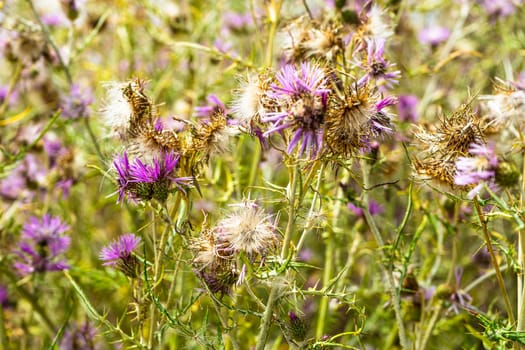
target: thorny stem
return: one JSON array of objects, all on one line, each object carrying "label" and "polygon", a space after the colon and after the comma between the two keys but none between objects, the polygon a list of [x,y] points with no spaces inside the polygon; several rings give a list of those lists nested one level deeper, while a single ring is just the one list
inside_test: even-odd
[{"label": "thorny stem", "polygon": [[211,298],[217,314],[220,322],[223,328],[226,332],[231,342],[233,349],[238,350],[240,350],[240,347],[234,336],[232,336],[231,332],[231,328],[229,327],[227,322],[224,318],[224,316],[221,311],[220,306],[216,299],[215,298]]},{"label": "thorny stem", "polygon": [[479,203],[479,198],[475,198],[474,202],[480,223],[481,224],[484,237],[491,259],[496,275],[499,287],[501,291],[507,311],[510,323],[513,325],[515,321],[509,297],[507,293],[503,278],[501,273],[497,259],[495,255],[494,251],[488,231],[487,226],[481,207]]},{"label": "thorny stem", "polygon": [[[289,204],[288,213],[288,221],[283,242],[281,253],[281,259],[283,260],[287,258],[290,246],[295,221],[296,199],[296,195],[299,173],[297,164],[294,164],[291,176],[292,177],[288,188],[288,206]],[[256,350],[263,350],[265,346],[268,336],[271,323],[273,316],[273,311],[277,298],[279,290],[279,285],[274,285],[271,289],[261,323],[261,327],[259,332]]]},{"label": "thorny stem", "polygon": [[[158,280],[160,276],[161,269],[160,267],[161,263],[161,259],[164,253],[168,235],[169,230],[169,226],[166,226],[163,230],[160,239],[159,245],[155,247],[155,243],[154,241],[155,253],[154,276],[153,283],[154,285],[152,289],[158,284]],[[153,339],[156,327],[157,309],[153,303],[151,307],[150,332],[149,333],[148,345],[151,349],[153,345]],[[170,217],[169,211],[166,205],[163,203],[162,209],[166,216]],[[155,230],[155,224],[152,225],[153,230]],[[178,192],[176,196],[181,196]],[[155,235],[153,235],[154,239],[155,241]]]},{"label": "thorny stem", "polygon": [[[398,328],[399,338],[402,349],[407,350],[411,348],[406,333],[405,327],[402,316],[401,307],[399,301],[396,297],[396,289],[392,270],[385,267],[382,262],[380,265],[383,271],[387,276],[388,286],[387,286],[393,302],[394,311]],[[384,244],[381,234],[374,219],[370,213],[368,206],[369,200],[368,191],[364,190],[362,195],[363,203],[363,212],[367,223],[378,245],[381,256],[384,262],[388,260],[383,250]],[[363,178],[363,186],[365,189],[370,188],[369,178],[370,172],[370,167],[366,161],[360,161]]]},{"label": "thorny stem", "polygon": [[[339,185],[335,199],[337,201],[332,215],[332,229],[326,231],[326,248],[324,260],[323,279],[322,278],[323,288],[327,287],[331,280],[335,257],[334,256],[336,245],[334,232],[338,221],[342,203],[339,199],[343,194],[343,188]],[[327,296],[322,296],[319,307],[318,318],[316,332],[316,338],[319,339],[323,336],[327,317],[330,298]],[[346,183],[349,174],[345,174],[342,182]]]},{"label": "thorny stem", "polygon": [[310,209],[308,213],[306,221],[305,226],[297,244],[295,254],[299,254],[306,238],[312,231],[313,225],[314,216],[316,204],[319,198],[320,194],[320,187],[322,180],[324,172],[325,167],[325,163],[322,163],[320,168],[318,171],[318,176],[314,191],[314,193],[311,204]]}]

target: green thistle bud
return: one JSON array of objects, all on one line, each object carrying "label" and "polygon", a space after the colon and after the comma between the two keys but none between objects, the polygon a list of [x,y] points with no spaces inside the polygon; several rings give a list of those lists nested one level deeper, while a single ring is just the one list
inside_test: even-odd
[{"label": "green thistle bud", "polygon": [[293,311],[289,311],[289,318],[287,326],[288,331],[291,338],[297,341],[302,341],[306,338],[307,328],[306,330],[306,325],[303,320],[296,315]]},{"label": "green thistle bud", "polygon": [[446,300],[450,299],[450,298],[454,292],[451,286],[447,284],[442,284],[437,287],[435,297],[441,300]]},{"label": "green thistle bud", "polygon": [[496,172],[495,180],[497,184],[503,187],[511,187],[517,184],[519,180],[520,173],[516,166],[512,163],[507,161],[501,161],[498,165]]}]

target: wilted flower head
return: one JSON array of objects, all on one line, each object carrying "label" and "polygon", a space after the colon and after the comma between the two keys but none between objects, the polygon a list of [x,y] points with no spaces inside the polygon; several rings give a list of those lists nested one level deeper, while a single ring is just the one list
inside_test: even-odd
[{"label": "wilted flower head", "polygon": [[140,79],[136,79],[126,83],[110,83],[106,84],[107,89],[106,102],[102,112],[105,123],[120,137],[125,140],[135,137],[141,134],[146,125],[152,125],[155,119],[154,114],[154,107],[152,102],[144,93],[146,83]]},{"label": "wilted flower head", "polygon": [[287,132],[288,143],[287,152],[291,153],[297,146],[301,155],[306,152],[311,156],[315,156],[318,152],[322,145],[323,128],[328,96],[330,90],[327,86],[327,80],[324,70],[319,66],[305,61],[298,70],[294,65],[285,65],[276,76],[278,83],[273,85],[271,95],[277,103],[277,108],[273,111],[268,111],[261,121],[265,123],[271,123],[271,127],[264,133],[265,136],[275,133]]},{"label": "wilted flower head", "polygon": [[358,36],[361,37],[369,38],[373,40],[379,39],[380,40],[385,40],[391,37],[394,33],[392,27],[391,21],[387,14],[385,10],[375,3],[371,3],[371,6],[366,6],[367,8],[361,15],[362,19],[361,23],[358,29]]},{"label": "wilted flower head", "polygon": [[68,119],[77,119],[87,117],[90,113],[89,106],[93,101],[93,97],[90,91],[86,90],[81,90],[79,85],[73,84],[70,91],[68,95],[63,98],[60,103],[60,106],[62,110],[61,117]]},{"label": "wilted flower head", "polygon": [[32,217],[24,224],[21,234],[21,240],[19,243],[19,249],[14,252],[20,260],[14,263],[14,267],[23,275],[27,275],[33,273],[40,273],[50,271],[58,271],[70,268],[66,261],[62,256],[67,250],[70,244],[70,237],[64,235],[64,232],[68,230],[69,226],[63,223],[60,218],[45,214],[40,220],[36,217]]},{"label": "wilted flower head", "polygon": [[238,275],[232,255],[232,252],[227,250],[224,245],[221,238],[217,234],[217,230],[213,229],[205,228],[199,237],[193,239],[190,247],[194,255],[192,263],[195,268],[195,273],[206,285],[209,290],[213,293],[218,293],[227,294],[235,283],[237,281]]},{"label": "wilted flower head", "polygon": [[233,127],[229,125],[226,116],[221,110],[212,114],[209,120],[200,122],[196,127],[192,129],[192,136],[190,149],[193,151],[200,152],[203,154],[204,161],[207,161],[210,156],[217,154],[224,153],[227,149],[230,143],[228,139],[236,133],[236,131]]},{"label": "wilted flower head", "polygon": [[470,105],[464,105],[451,115],[442,118],[437,127],[426,130],[425,128],[420,127],[415,136],[420,141],[422,157],[414,160],[417,176],[424,180],[434,179],[451,187],[455,187],[456,160],[460,157],[468,155],[471,144],[475,143],[480,144],[484,143],[484,129],[482,125],[482,121],[472,111]]},{"label": "wilted flower head", "polygon": [[332,94],[329,100],[325,122],[324,141],[327,146],[330,153],[347,157],[369,147],[371,140],[384,134],[392,131],[391,119],[390,114],[386,112],[385,108],[395,103],[396,99],[389,97],[382,99],[376,89],[371,87],[369,84],[364,83],[363,85],[356,84],[347,88],[342,94]]},{"label": "wilted flower head", "polygon": [[144,163],[137,157],[131,164],[125,151],[123,154],[117,157],[113,164],[116,169],[118,174],[119,194],[118,202],[122,201],[126,195],[133,200],[148,200],[155,199],[164,202],[174,186],[185,193],[183,186],[187,185],[191,178],[185,177],[176,177],[177,165],[180,157],[173,152],[167,152],[158,157],[154,157],[152,163]]},{"label": "wilted flower head", "polygon": [[131,233],[120,236],[117,240],[116,240],[105,247],[103,247],[100,253],[100,259],[104,262],[103,265],[116,267],[129,277],[137,277],[138,262],[136,256],[132,254],[141,241],[141,238]]},{"label": "wilted flower head", "polygon": [[280,237],[276,231],[276,227],[271,216],[262,208],[253,202],[249,201],[233,205],[234,209],[225,218],[218,222],[215,228],[215,234],[224,250],[236,254],[243,252],[249,256],[265,256],[279,245]]},{"label": "wilted flower head", "polygon": [[283,50],[286,61],[290,63],[303,61],[312,58],[330,61],[336,60],[338,55],[342,53],[344,46],[342,34],[342,28],[338,25],[332,22],[321,24],[306,17],[302,17],[297,20],[292,22],[285,28],[284,32],[286,40]]},{"label": "wilted flower head", "polygon": [[514,136],[518,136],[519,132],[515,129],[523,129],[522,117],[525,113],[525,89],[518,83],[508,82],[499,80],[495,87],[496,91],[494,95],[483,95],[479,97],[481,108],[484,115],[484,119],[487,125],[498,130],[504,128],[505,133],[511,132]]}]

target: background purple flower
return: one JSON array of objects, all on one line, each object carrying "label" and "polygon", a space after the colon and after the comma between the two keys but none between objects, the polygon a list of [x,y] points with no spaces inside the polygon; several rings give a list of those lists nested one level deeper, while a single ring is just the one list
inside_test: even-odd
[{"label": "background purple flower", "polygon": [[64,224],[60,218],[45,214],[40,221],[37,217],[31,217],[23,227],[19,244],[19,249],[14,252],[18,257],[20,261],[15,262],[14,266],[22,275],[26,275],[37,272],[56,271],[64,270],[70,268],[65,260],[60,257],[68,250],[70,243],[70,237],[63,234],[69,229],[68,225]]},{"label": "background purple flower", "polygon": [[62,111],[61,117],[68,119],[76,119],[83,118],[89,116],[90,112],[89,106],[93,101],[93,96],[91,92],[87,90],[81,90],[78,84],[72,84],[69,94],[62,98],[60,102],[60,107]]},{"label": "background purple flower", "polygon": [[398,116],[399,120],[406,122],[416,122],[418,118],[417,110],[417,106],[420,100],[414,95],[402,95],[398,97],[398,102],[397,106],[398,110]]},{"label": "background purple flower", "polygon": [[434,25],[436,26],[430,26],[423,29],[419,32],[418,37],[419,41],[423,44],[432,45],[430,46],[435,46],[447,40],[450,36],[450,31],[447,27],[440,26]]}]

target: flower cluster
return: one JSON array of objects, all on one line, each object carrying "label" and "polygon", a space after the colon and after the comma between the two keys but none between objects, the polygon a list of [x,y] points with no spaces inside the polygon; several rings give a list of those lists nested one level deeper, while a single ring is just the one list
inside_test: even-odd
[{"label": "flower cluster", "polygon": [[[272,135],[280,135],[284,140],[286,154],[313,159],[323,156],[335,156],[345,158],[369,150],[372,141],[393,130],[392,117],[387,108],[397,103],[397,98],[385,95],[398,81],[402,73],[386,58],[385,51],[391,29],[384,19],[384,13],[376,6],[358,9],[362,12],[359,18],[357,28],[334,21],[323,22],[302,17],[290,23],[284,30],[284,36],[290,39],[285,44],[283,64],[277,72],[265,71],[256,77],[250,76],[246,84],[241,87],[232,105],[232,114],[250,126],[250,130],[262,139],[263,143]],[[343,70],[339,63],[339,59],[347,62]],[[274,145],[271,138],[269,144]],[[347,60],[346,56],[354,58]]]},{"label": "flower cluster", "polygon": [[192,247],[194,254],[193,262],[198,274],[212,292],[218,292],[227,293],[235,281],[242,278],[236,270],[236,257],[243,254],[253,261],[257,258],[264,258],[279,246],[280,239],[275,224],[272,220],[272,215],[267,214],[265,210],[251,201],[246,201],[234,206],[234,210],[216,224],[213,228],[204,230],[200,237],[194,240]]},{"label": "flower cluster", "polygon": [[67,261],[63,258],[63,254],[68,250],[70,243],[70,237],[64,234],[70,227],[63,223],[60,218],[45,214],[42,218],[32,217],[24,224],[21,234],[22,238],[19,244],[19,248],[14,252],[20,261],[15,262],[14,266],[21,275],[28,275],[34,273],[40,273],[52,271],[61,271],[69,268]]}]

